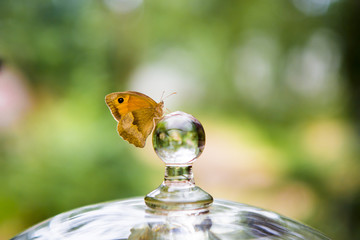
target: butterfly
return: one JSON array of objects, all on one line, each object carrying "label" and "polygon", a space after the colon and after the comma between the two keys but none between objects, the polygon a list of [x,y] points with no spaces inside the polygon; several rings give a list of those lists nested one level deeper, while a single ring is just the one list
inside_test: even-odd
[{"label": "butterfly", "polygon": [[115,119],[118,123],[117,130],[120,136],[125,140],[137,147],[144,148],[146,140],[152,131],[157,122],[163,117],[163,108],[164,104],[162,100],[158,103],[146,95],[139,92],[131,91],[127,91],[125,92],[116,92],[106,95],[105,101]]}]

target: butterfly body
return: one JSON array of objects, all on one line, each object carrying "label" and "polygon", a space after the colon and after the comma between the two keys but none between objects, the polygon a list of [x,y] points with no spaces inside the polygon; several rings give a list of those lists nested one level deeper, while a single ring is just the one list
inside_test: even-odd
[{"label": "butterfly body", "polygon": [[113,116],[118,123],[117,128],[119,135],[125,140],[137,147],[144,147],[147,138],[152,131],[155,125],[163,116],[163,101],[158,103],[146,95],[135,91],[127,91],[125,92],[116,92],[106,95],[105,100]]}]

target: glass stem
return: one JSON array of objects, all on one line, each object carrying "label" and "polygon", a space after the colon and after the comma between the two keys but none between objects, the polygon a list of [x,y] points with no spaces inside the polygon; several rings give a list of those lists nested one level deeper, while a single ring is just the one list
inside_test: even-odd
[{"label": "glass stem", "polygon": [[166,166],[165,170],[164,183],[167,185],[174,184],[172,183],[180,182],[185,183],[183,182],[188,182],[192,184],[195,184],[193,176],[192,167],[192,165],[187,165],[183,166]]},{"label": "glass stem", "polygon": [[165,169],[165,173],[164,180],[161,185],[150,193],[145,197],[145,202],[147,206],[151,209],[156,210],[164,210],[168,211],[177,210],[195,210],[200,212],[207,211],[207,208],[212,204],[213,200],[212,196],[203,190],[199,187],[195,185],[194,180],[192,169],[192,164],[186,165],[167,165]]}]

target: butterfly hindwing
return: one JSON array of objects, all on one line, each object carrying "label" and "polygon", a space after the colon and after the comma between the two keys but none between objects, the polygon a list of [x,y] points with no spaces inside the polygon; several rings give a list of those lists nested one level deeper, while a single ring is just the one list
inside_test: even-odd
[{"label": "butterfly hindwing", "polygon": [[129,142],[133,144],[138,147],[144,147],[146,139],[152,131],[154,127],[154,119],[153,110],[149,109],[141,109],[125,114],[119,122],[118,125],[118,129],[119,135]]},{"label": "butterfly hindwing", "polygon": [[130,143],[135,145],[137,147],[144,147],[146,138],[144,138],[144,136],[139,130],[136,125],[132,124],[134,120],[132,113],[128,113],[120,120],[117,126],[117,129],[119,134],[122,138]]}]

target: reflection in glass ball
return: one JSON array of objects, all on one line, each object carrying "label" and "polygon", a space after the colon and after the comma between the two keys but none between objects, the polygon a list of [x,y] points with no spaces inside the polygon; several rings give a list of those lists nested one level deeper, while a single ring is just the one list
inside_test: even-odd
[{"label": "reflection in glass ball", "polygon": [[176,165],[191,164],[196,158],[200,156],[203,151],[205,144],[205,132],[200,122],[193,116],[183,112],[177,111],[167,115],[160,121],[156,125],[153,135],[153,144],[156,154],[168,165]]}]

